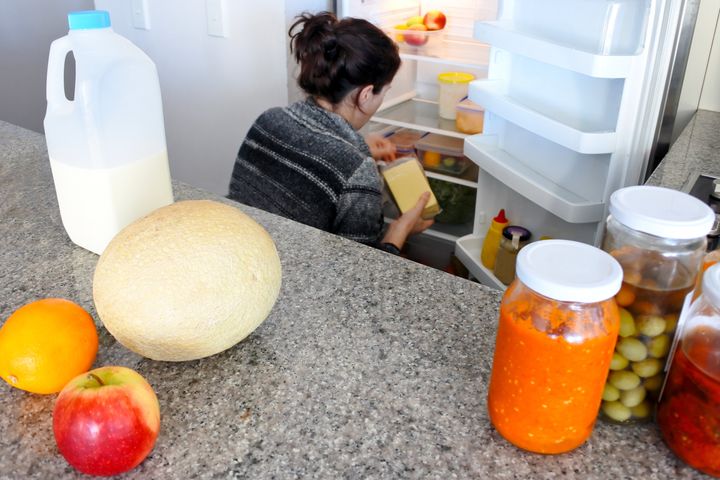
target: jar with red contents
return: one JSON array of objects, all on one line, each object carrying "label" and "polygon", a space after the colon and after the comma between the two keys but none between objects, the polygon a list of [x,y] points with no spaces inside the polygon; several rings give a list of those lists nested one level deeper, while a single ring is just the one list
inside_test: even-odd
[{"label": "jar with red contents", "polygon": [[605,235],[602,247],[620,262],[623,270],[623,284],[615,298],[620,310],[620,324],[619,335],[603,394],[602,415],[604,419],[617,423],[648,421],[652,418],[664,377],[663,370],[675,333],[678,317],[687,294],[692,290],[703,261],[707,244],[706,235],[711,228],[715,217],[711,209],[698,199],[680,191],[650,186],[633,186],[618,190],[611,195]]},{"label": "jar with red contents", "polygon": [[720,265],[714,265],[705,272],[702,283],[702,294],[683,312],[676,345],[657,412],[657,419],[664,441],[676,455],[691,466],[707,474],[720,478]]}]

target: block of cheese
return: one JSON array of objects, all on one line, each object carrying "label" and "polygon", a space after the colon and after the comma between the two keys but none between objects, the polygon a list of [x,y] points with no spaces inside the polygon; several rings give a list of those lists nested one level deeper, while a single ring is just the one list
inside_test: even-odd
[{"label": "block of cheese", "polygon": [[426,191],[430,191],[431,195],[422,214],[422,219],[428,219],[432,218],[440,212],[440,207],[435,196],[430,187],[421,165],[416,158],[409,157],[396,160],[383,169],[382,174],[393,197],[400,211],[404,213],[415,206],[421,194]]}]

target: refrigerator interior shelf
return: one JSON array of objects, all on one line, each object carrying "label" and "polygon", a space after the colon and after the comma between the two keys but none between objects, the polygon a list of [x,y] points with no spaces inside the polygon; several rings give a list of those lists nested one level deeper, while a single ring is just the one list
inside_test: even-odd
[{"label": "refrigerator interior shelf", "polygon": [[485,285],[504,291],[507,287],[495,277],[492,271],[483,266],[480,260],[480,256],[484,237],[473,235],[467,235],[458,239],[455,244],[455,255],[471,273],[473,277]]},{"label": "refrigerator interior shelf", "polygon": [[515,29],[512,22],[506,21],[496,21],[492,22],[476,22],[474,35],[477,40],[487,43],[495,47],[565,69],[593,77],[600,78],[626,78],[632,70],[636,56],[626,55],[619,55],[615,56],[595,54],[548,41],[538,37],[524,33]]},{"label": "refrigerator interior shelf", "polygon": [[[468,235],[472,230],[472,223],[462,224],[451,224],[435,222],[431,227],[421,233],[436,238],[437,238],[451,242],[455,242],[461,237]],[[391,223],[396,219],[391,216],[385,216],[383,221],[387,224]]]},{"label": "refrigerator interior shelf", "polygon": [[453,37],[447,36],[442,43],[428,54],[419,54],[411,49],[400,46],[400,55],[403,59],[420,61],[476,69],[487,72],[489,49],[489,45],[461,37]]},{"label": "refrigerator interior shelf", "polygon": [[439,115],[437,102],[417,98],[413,98],[380,110],[372,117],[372,121],[379,123],[429,132],[459,138],[466,138],[468,135],[458,131],[455,126],[455,121],[441,118]]},{"label": "refrigerator interior shelf", "polygon": [[478,186],[477,182],[449,175],[433,172],[425,169],[425,175],[430,178],[432,178],[450,183],[458,184],[472,188],[477,188]]},{"label": "refrigerator interior shelf", "polygon": [[510,188],[553,214],[570,223],[579,223],[598,222],[602,219],[604,208],[603,200],[593,200],[581,197],[535,171],[527,165],[505,151],[491,143],[491,137],[478,135],[465,140],[465,155],[477,164],[485,172],[491,175]]},{"label": "refrigerator interior shelf", "polygon": [[614,131],[586,132],[542,114],[521,104],[506,94],[506,85],[502,82],[495,80],[478,80],[471,83],[469,89],[469,98],[486,109],[531,132],[574,151],[585,154],[598,154],[614,152],[616,145],[616,135]]}]

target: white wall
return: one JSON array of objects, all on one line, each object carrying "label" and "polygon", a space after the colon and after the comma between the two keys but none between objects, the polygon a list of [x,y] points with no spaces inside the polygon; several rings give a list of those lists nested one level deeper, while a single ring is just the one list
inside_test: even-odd
[{"label": "white wall", "polygon": [[[45,86],[49,48],[52,41],[68,33],[67,13],[72,11],[93,9],[93,0],[0,0],[0,70],[0,119],[39,132],[43,132],[43,120],[46,108]],[[68,80],[74,77],[74,71],[69,71]]]},{"label": "white wall", "polygon": [[704,84],[699,104],[700,109],[710,110],[720,112],[720,0],[703,0],[712,6],[715,17],[714,39],[713,40]]},{"label": "white wall", "polygon": [[[718,67],[720,51],[720,37],[717,33],[718,21],[720,14],[720,0],[701,0],[689,55],[672,136],[673,141],[679,136],[698,108],[719,111],[718,104],[718,95],[720,95],[720,71]],[[713,96],[715,100],[713,108]]]},{"label": "white wall", "polygon": [[130,0],[95,0],[96,9],[109,10],[114,30],[132,41],[149,55],[157,65],[163,97],[167,141],[172,177],[219,194],[226,194],[237,150],[254,119],[268,107],[286,105],[288,98],[287,87],[285,2],[280,0],[257,2],[225,1],[228,34],[227,38],[208,36],[207,31],[205,0],[148,0],[150,30],[135,29],[132,24]]}]

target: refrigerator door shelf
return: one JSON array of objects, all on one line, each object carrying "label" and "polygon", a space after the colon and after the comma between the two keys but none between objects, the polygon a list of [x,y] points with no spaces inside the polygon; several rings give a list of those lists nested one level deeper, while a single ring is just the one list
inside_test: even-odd
[{"label": "refrigerator door shelf", "polygon": [[620,55],[616,56],[595,54],[548,41],[526,33],[516,30],[512,22],[508,21],[496,21],[494,22],[476,22],[474,35],[476,39],[501,49],[536,60],[585,75],[598,78],[624,78],[631,74],[638,55]]},{"label": "refrigerator door shelf", "polygon": [[491,137],[479,135],[465,139],[465,155],[477,164],[485,172],[491,175],[511,189],[553,214],[569,223],[585,223],[601,221],[604,213],[604,203],[600,200],[584,198],[537,172],[515,157],[493,144]]},{"label": "refrigerator door shelf", "polygon": [[424,131],[457,138],[465,139],[468,135],[457,130],[455,126],[455,121],[441,118],[438,111],[438,103],[436,102],[419,98],[413,98],[385,108],[383,107],[370,119],[374,122],[401,127]]},{"label": "refrigerator door shelf", "polygon": [[480,258],[484,237],[476,235],[467,235],[458,239],[455,244],[455,255],[468,269],[474,278],[484,285],[489,286],[503,291],[507,288],[502,282],[495,277],[492,271],[488,269],[481,263]]},{"label": "refrigerator door shelf", "polygon": [[469,90],[469,98],[478,105],[482,105],[486,110],[497,114],[515,124],[537,135],[577,152],[585,154],[598,154],[614,152],[616,147],[616,135],[614,131],[609,131],[588,132],[579,130],[550,117],[544,115],[517,102],[506,94],[507,89],[505,83],[495,80],[478,80],[471,83]]}]

